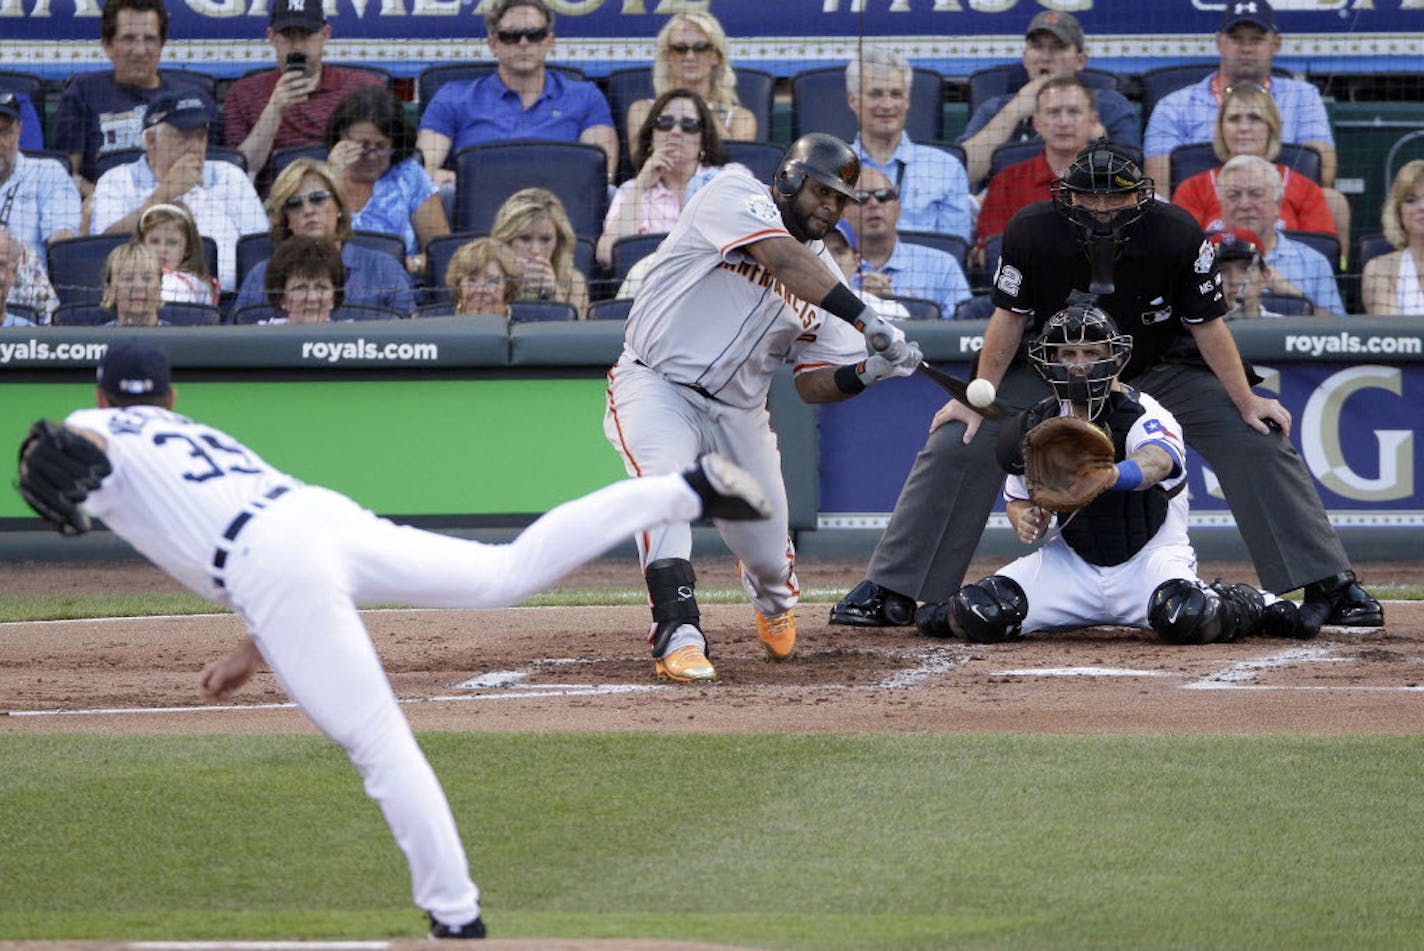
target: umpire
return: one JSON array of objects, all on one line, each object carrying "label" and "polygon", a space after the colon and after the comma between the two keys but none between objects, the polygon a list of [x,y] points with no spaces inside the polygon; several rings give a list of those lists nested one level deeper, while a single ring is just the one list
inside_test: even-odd
[{"label": "umpire", "polygon": [[[1289,440],[1290,413],[1275,400],[1257,394],[1222,316],[1227,308],[1211,246],[1188,213],[1153,198],[1153,183],[1123,148],[1100,140],[1084,148],[1053,188],[1053,199],[1025,207],[1008,223],[992,292],[996,308],[986,331],[976,374],[996,384],[1003,401],[1029,406],[1051,394],[1023,357],[1025,330],[1037,330],[1076,292],[1091,290],[1134,340],[1133,355],[1121,378],[1155,397],[1182,425],[1186,442],[1213,466],[1264,587],[1278,594],[1304,587],[1305,600],[1329,604],[1328,623],[1366,627],[1383,624],[1382,606],[1359,585],[1325,513],[1311,476]],[[929,439],[917,457],[885,533],[871,558],[867,578],[831,609],[832,623],[876,626],[912,624],[916,600],[943,601],[959,588],[995,501],[1001,477],[993,458],[998,426],[954,400],[936,414]]]}]

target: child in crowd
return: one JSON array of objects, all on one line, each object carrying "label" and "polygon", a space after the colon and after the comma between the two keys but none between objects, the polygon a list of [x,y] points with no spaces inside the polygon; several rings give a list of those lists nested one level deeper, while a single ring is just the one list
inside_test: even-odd
[{"label": "child in crowd", "polygon": [[216,305],[220,296],[216,279],[209,274],[200,235],[190,211],[182,203],[155,204],[142,213],[139,220],[135,239],[150,248],[156,255],[162,267],[162,299],[168,302]]}]

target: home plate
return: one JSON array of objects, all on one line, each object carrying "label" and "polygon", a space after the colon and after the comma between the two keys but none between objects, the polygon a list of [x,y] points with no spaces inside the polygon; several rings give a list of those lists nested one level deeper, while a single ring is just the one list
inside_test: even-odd
[{"label": "home plate", "polygon": [[1100,667],[1071,667],[1059,668],[1016,669],[992,671],[991,676],[1054,677],[1070,677],[1074,676],[1095,677],[1151,677],[1174,676],[1173,672]]}]

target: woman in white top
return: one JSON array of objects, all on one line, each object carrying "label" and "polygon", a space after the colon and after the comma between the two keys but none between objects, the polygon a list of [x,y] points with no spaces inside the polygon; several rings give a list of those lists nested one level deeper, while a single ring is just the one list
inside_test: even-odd
[{"label": "woman in white top", "polygon": [[1407,162],[1398,172],[1381,215],[1384,235],[1398,251],[1372,258],[1365,266],[1362,278],[1363,301],[1366,313],[1382,315],[1424,315],[1424,236],[1424,159]]},{"label": "woman in white top", "polygon": [[[726,33],[713,14],[702,12],[688,12],[673,15],[658,34],[656,55],[653,66],[653,85],[655,97],[675,88],[685,88],[697,93],[705,100],[718,124],[723,138],[738,140],[756,140],[759,132],[756,117],[739,103],[736,91],[736,77],[728,58]],[[629,138],[629,156],[636,163],[641,156],[634,131],[639,129],[653,107],[654,99],[642,99],[634,102],[629,108],[626,125]]]}]

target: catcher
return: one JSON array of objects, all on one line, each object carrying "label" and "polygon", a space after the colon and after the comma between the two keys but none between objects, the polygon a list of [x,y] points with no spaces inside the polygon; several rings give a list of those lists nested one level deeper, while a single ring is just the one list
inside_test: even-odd
[{"label": "catcher", "polygon": [[959,636],[973,642],[999,642],[1037,631],[1111,624],[1153,629],[1173,644],[1230,641],[1249,635],[1310,638],[1318,632],[1326,609],[1298,606],[1247,586],[1216,581],[1207,586],[1196,578],[1196,556],[1187,534],[1185,449],[1176,420],[1152,397],[1123,385],[1116,379],[1132,353],[1132,338],[1119,332],[1111,316],[1093,304],[1073,303],[1053,316],[1029,349],[1030,360],[1055,393],[1002,427],[997,457],[1009,474],[1004,490],[1008,518],[1020,539],[1029,545],[1053,533],[1039,549],[1005,566],[998,574],[962,588],[949,602],[921,606],[916,618],[920,632],[933,636]]}]

